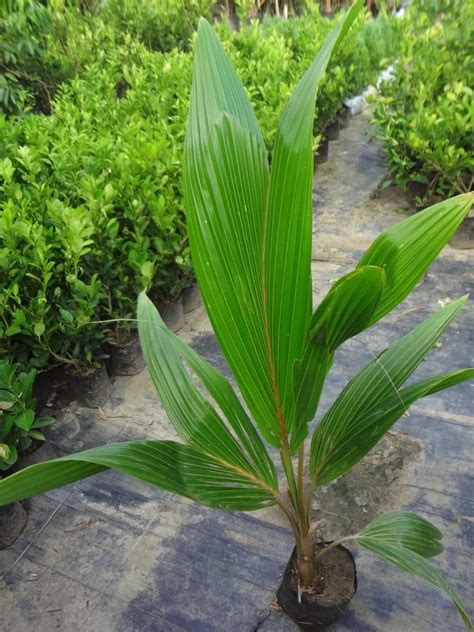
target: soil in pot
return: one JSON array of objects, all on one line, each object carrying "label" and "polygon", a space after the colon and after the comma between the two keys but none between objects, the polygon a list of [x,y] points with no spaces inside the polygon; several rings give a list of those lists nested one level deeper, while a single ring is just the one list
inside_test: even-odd
[{"label": "soil in pot", "polygon": [[52,410],[61,410],[73,401],[77,401],[80,406],[95,408],[102,406],[108,401],[112,392],[112,383],[104,364],[96,368],[81,371],[71,367],[61,365],[39,374],[33,386],[33,395],[37,401],[36,411],[40,414],[53,414]]},{"label": "soil in pot", "polygon": [[28,514],[22,503],[16,502],[0,508],[0,550],[3,550],[10,546],[16,541],[23,531],[28,521]]},{"label": "soil in pot", "polygon": [[[354,559],[350,551],[340,545],[333,548],[318,561],[318,574],[312,592],[304,591],[298,600],[298,578],[296,549],[294,550],[285,570],[282,583],[277,593],[278,602],[283,610],[296,622],[301,629],[310,632],[320,632],[333,623],[342,616],[355,593],[357,588],[357,577]],[[320,551],[329,543],[318,543],[314,545],[316,551]]]}]

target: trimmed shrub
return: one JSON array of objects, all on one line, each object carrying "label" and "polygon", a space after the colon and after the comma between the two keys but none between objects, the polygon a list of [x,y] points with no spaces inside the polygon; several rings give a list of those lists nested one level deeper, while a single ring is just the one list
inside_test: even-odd
[{"label": "trimmed shrub", "polygon": [[380,96],[375,101],[374,119],[377,127],[377,135],[383,142],[393,180],[402,187],[413,185],[419,196],[418,201],[425,203],[428,198],[435,200],[471,190],[473,182],[474,162],[472,151],[472,106],[474,78],[474,4],[460,0],[420,0],[411,6],[404,19],[406,28],[393,81],[383,83]]},{"label": "trimmed shrub", "polygon": [[[3,288],[0,307],[5,345],[9,355],[42,368],[52,362],[93,363],[101,343],[110,332],[110,327],[88,325],[92,321],[134,317],[136,294],[145,286],[152,286],[155,297],[163,301],[172,299],[191,280],[191,266],[181,199],[181,156],[190,74],[190,57],[177,51],[167,55],[151,53],[137,44],[131,55],[139,57],[141,63],[127,67],[126,48],[117,49],[106,67],[91,65],[83,78],[73,80],[55,101],[55,113],[53,117],[25,116],[0,122],[4,158],[0,163],[0,194],[3,200],[0,229],[4,242],[0,259],[0,282]],[[117,98],[117,85],[127,85],[125,97]]]},{"label": "trimmed shrub", "polygon": [[26,104],[46,113],[51,112],[51,96],[58,80],[62,79],[61,64],[56,62],[51,64],[47,57],[47,40],[52,28],[52,15],[45,6],[36,0],[24,0],[20,2],[13,0],[4,0],[0,9],[0,109],[8,113],[17,111]]},{"label": "trimmed shrub", "polygon": [[45,438],[41,429],[55,422],[53,417],[37,417],[35,411],[35,401],[32,395],[33,384],[37,373],[34,369],[27,372],[21,372],[18,364],[12,364],[4,358],[0,363],[0,471],[9,469],[17,460],[19,455],[29,449],[34,439],[42,442]]},{"label": "trimmed shrub", "polygon": [[100,9],[98,15],[104,22],[110,24],[117,35],[126,34],[151,50],[165,52],[177,47],[183,50],[189,50],[190,40],[196,28],[200,16],[211,17],[211,10],[214,3],[209,0],[145,0],[107,0]]},{"label": "trimmed shrub", "polygon": [[[0,237],[3,243],[0,253],[0,331],[3,353],[26,365],[42,368],[62,362],[81,367],[101,361],[103,341],[125,335],[134,323],[124,320],[134,317],[137,294],[146,286],[156,302],[172,301],[193,279],[182,198],[181,160],[191,78],[191,54],[175,49],[165,53],[151,50],[150,42],[135,32],[122,32],[100,12],[118,10],[118,2],[84,15],[74,10],[55,13],[55,38],[50,41],[49,55],[54,58],[60,55],[71,80],[60,87],[53,103],[54,115],[47,117],[24,111],[21,115],[0,118]],[[271,151],[276,119],[284,101],[330,27],[331,22],[315,13],[308,18],[254,23],[237,34],[222,24],[218,28],[235,66],[247,87]],[[380,37],[380,23],[364,18],[358,23],[358,36],[337,55],[322,84],[314,133],[320,134],[342,106],[343,97],[358,90],[361,83],[374,77],[388,53],[384,44],[364,46],[364,32],[376,27]],[[393,28],[386,17],[386,29]]]}]

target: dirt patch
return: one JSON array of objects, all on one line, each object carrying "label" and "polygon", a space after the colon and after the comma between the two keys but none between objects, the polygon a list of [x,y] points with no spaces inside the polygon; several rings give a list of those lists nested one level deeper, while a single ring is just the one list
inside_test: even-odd
[{"label": "dirt patch", "polygon": [[410,501],[410,495],[403,483],[411,467],[423,457],[423,446],[420,441],[404,433],[389,432],[367,456],[342,477],[319,489],[315,497],[313,519],[321,522],[317,536],[324,540],[331,540],[357,531],[386,510],[399,508]]},{"label": "dirt patch", "polygon": [[380,204],[388,206],[394,210],[406,213],[414,213],[416,209],[413,197],[406,191],[395,185],[390,183],[390,180],[384,177],[380,183],[369,193],[369,203],[376,211]]}]

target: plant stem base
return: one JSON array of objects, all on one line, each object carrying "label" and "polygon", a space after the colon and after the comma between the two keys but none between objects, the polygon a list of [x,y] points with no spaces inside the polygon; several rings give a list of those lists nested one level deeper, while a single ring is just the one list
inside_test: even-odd
[{"label": "plant stem base", "polygon": [[[282,583],[277,593],[278,602],[284,611],[297,623],[300,628],[308,632],[319,632],[342,616],[357,589],[357,577],[354,559],[350,551],[340,545],[330,551],[318,561],[317,576],[313,591],[301,593],[301,604],[298,599],[298,581],[296,549],[294,550],[285,570]],[[328,543],[318,543],[314,545],[316,552],[321,551]]]}]

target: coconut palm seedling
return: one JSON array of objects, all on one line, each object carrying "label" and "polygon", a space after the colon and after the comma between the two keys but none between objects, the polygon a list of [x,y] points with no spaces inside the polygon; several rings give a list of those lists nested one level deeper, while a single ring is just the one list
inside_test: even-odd
[{"label": "coconut palm seedling", "polygon": [[[371,245],[355,269],[336,281],[313,313],[311,271],[312,211],[311,207],[313,120],[318,84],[334,48],[338,46],[362,6],[359,0],[334,28],[287,103],[280,120],[270,169],[266,148],[248,98],[210,26],[203,20],[198,29],[184,168],[187,213],[194,266],[210,321],[245,402],[245,408],[227,379],[165,327],[160,315],[143,292],[138,301],[139,334],[151,379],[181,441],[154,440],[107,445],[29,467],[0,481],[0,506],[112,468],[213,508],[248,512],[275,505],[283,512],[295,536],[295,549],[279,591],[280,604],[306,629],[320,629],[351,598],[356,586],[353,560],[340,543],[353,542],[445,591],[451,597],[467,627],[473,628],[466,610],[439,570],[427,560],[442,551],[440,531],[423,518],[404,510],[386,513],[359,531],[332,543],[315,543],[310,520],[314,490],[344,474],[370,451],[415,400],[455,385],[474,375],[474,370],[462,370],[404,384],[464,304],[465,296],[445,306],[380,354],[349,382],[316,426],[311,429],[323,386],[339,345],[376,323],[407,296],[463,220],[474,199],[467,193],[434,205],[390,228]],[[331,581],[343,589],[331,602]]]}]

